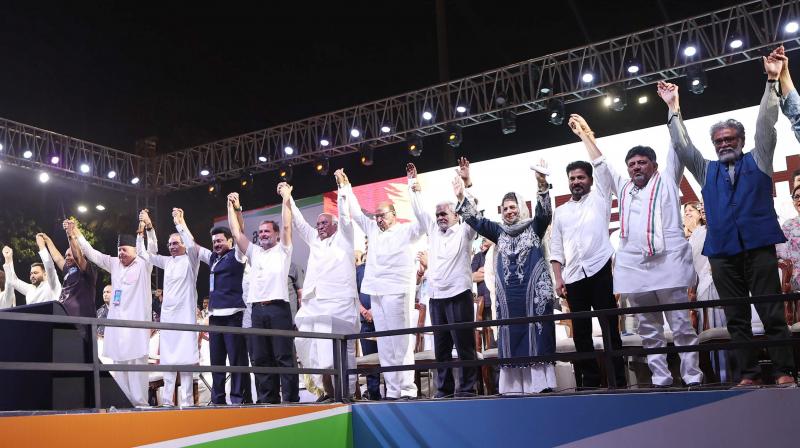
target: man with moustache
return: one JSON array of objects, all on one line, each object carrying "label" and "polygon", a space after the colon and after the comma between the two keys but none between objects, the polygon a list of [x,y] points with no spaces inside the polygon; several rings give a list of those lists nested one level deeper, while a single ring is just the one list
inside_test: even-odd
[{"label": "man with moustache", "polygon": [[55,246],[52,240],[45,234],[40,233],[55,264],[64,274],[63,286],[58,300],[64,307],[69,316],[95,317],[95,286],[97,275],[95,268],[84,257],[77,240],[68,236],[70,246],[62,256]]},{"label": "man with moustache", "polygon": [[[208,326],[225,326],[241,328],[246,307],[243,300],[242,283],[244,272],[244,264],[238,260],[231,231],[228,227],[220,226],[212,228],[210,232],[213,251],[198,245],[184,220],[175,228],[187,248],[197,247],[199,260],[210,267],[209,283]],[[210,364],[216,366],[225,366],[227,362],[231,366],[248,366],[247,349],[245,335],[208,331]],[[229,399],[231,404],[242,404],[250,387],[250,375],[245,373],[230,373],[230,394]],[[225,387],[226,372],[212,372],[212,404],[223,405],[227,403]]]},{"label": "man with moustache", "polygon": [[[620,175],[609,165],[596,145],[594,133],[581,116],[573,114],[569,121],[570,128],[584,143],[599,181],[609,186],[619,200],[620,240],[614,267],[614,292],[627,295],[632,306],[642,306],[688,302],[688,288],[695,276],[690,248],[683,234],[678,185],[683,175],[684,167],[671,152],[663,176],[658,170],[655,151],[651,147],[637,146],[630,149],[625,158],[628,174],[627,178]],[[667,345],[661,312],[638,314],[639,334],[642,338],[644,348],[659,348]],[[688,309],[662,312],[667,316],[676,346],[697,345],[697,335],[690,321]],[[668,368],[666,354],[651,354],[647,357],[652,376],[652,384],[657,387],[670,387],[674,380]],[[701,385],[703,375],[699,368],[697,352],[682,352],[681,357],[681,376],[688,387]]]},{"label": "man with moustache", "polygon": [[[241,207],[238,193],[231,193],[228,197],[228,213],[229,223],[236,245],[247,257],[247,263],[250,267],[249,286],[247,297],[248,305],[252,306],[251,323],[252,328],[292,330],[293,324],[287,286],[287,278],[291,260],[292,248],[292,210],[290,202],[292,187],[282,181],[277,188],[277,192],[282,198],[282,228],[275,221],[263,221],[258,225],[258,244],[251,243],[235,214]],[[251,348],[251,362],[254,367],[296,367],[293,337],[255,336],[250,338]],[[284,402],[299,402],[299,379],[297,374],[264,374],[256,373],[255,378],[258,403],[280,404],[282,398]]]},{"label": "man with moustache", "polygon": [[[429,305],[431,325],[440,325],[474,321],[474,312],[472,290],[471,245],[477,234],[473,228],[461,222],[455,212],[455,204],[446,201],[437,203],[434,216],[424,210],[424,203],[421,193],[421,188],[417,180],[417,171],[414,163],[408,163],[406,169],[409,183],[412,208],[417,219],[428,235],[428,267],[426,274],[430,296]],[[436,362],[451,361],[454,344],[460,361],[471,361],[477,358],[474,334],[474,330],[470,328],[434,332],[434,351]],[[456,390],[452,368],[437,368],[435,399],[454,396],[475,396],[477,381],[477,368],[473,366],[461,367],[458,390]],[[463,182],[459,176],[453,182]]]},{"label": "man with moustache", "polygon": [[42,234],[37,234],[36,239],[41,263],[32,263],[30,270],[30,283],[25,282],[16,276],[13,261],[13,250],[6,245],[2,250],[5,261],[3,268],[6,276],[6,286],[23,294],[27,305],[57,300],[61,293],[61,287],[53,260],[46,247]]},{"label": "man with moustache", "polygon": [[[584,161],[576,161],[567,165],[566,169],[571,195],[570,200],[558,208],[553,221],[550,250],[550,260],[554,274],[554,287],[556,294],[567,299],[571,312],[576,312],[617,308],[613,292],[612,263],[613,250],[610,243],[608,230],[611,206],[611,186],[601,177],[595,182],[592,165]],[[601,384],[600,372],[596,359],[575,360],[575,377],[578,388],[598,388]],[[573,319],[573,338],[577,352],[594,352],[591,319]],[[616,382],[615,387],[622,388],[626,386],[625,368],[622,357],[615,357],[613,361]],[[621,339],[616,319],[609,319],[609,328],[613,350],[621,349]]]},{"label": "man with moustache", "polygon": [[[767,81],[760,105],[754,140],[755,148],[744,154],[745,132],[742,124],[732,119],[714,124],[710,130],[711,141],[717,154],[717,160],[706,160],[691,141],[683,124],[677,85],[659,81],[658,93],[669,107],[668,126],[674,151],[701,185],[708,230],[702,254],[709,258],[714,283],[721,299],[777,294],[781,293],[775,245],[786,241],[774,208],[772,179],[779,97],[776,87],[787,60],[781,46],[763,59]],[[791,337],[783,315],[783,302],[755,303],[768,339],[782,339]],[[751,309],[749,304],[725,307],[728,331],[733,342],[746,342],[752,340]],[[759,348],[743,348],[735,351],[740,377],[739,387],[762,384],[763,380],[758,360]],[[794,385],[794,364],[791,346],[773,346],[768,349],[772,361],[775,380],[780,385]]]},{"label": "man with moustache", "polygon": [[[121,234],[118,238],[118,257],[112,257],[95,250],[82,235],[75,221],[66,219],[64,226],[69,238],[77,238],[80,249],[88,260],[110,273],[113,291],[108,319],[151,321],[151,282],[152,264],[138,257],[136,251],[136,239],[131,235]],[[108,326],[105,330],[103,355],[117,364],[130,365],[143,365],[147,364],[150,335],[150,330],[145,328],[132,328]],[[132,404],[138,407],[148,406],[148,372],[116,371],[112,375]],[[140,214],[138,234],[147,233],[149,252],[156,253],[156,239],[147,210],[143,210]]]}]

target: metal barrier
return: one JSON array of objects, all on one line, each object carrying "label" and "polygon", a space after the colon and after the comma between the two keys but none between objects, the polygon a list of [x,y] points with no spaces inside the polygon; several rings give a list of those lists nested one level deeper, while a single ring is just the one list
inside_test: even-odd
[{"label": "metal barrier", "polygon": [[[620,356],[634,356],[651,354],[725,350],[790,345],[800,346],[800,339],[755,340],[747,342],[730,342],[645,349],[636,347],[612,349],[609,321],[622,315],[728,306],[747,306],[758,303],[783,302],[800,300],[800,292],[765,296],[599,310],[440,325],[344,335],[340,334],[305,332],[298,331],[183,324],[20,313],[0,312],[0,320],[84,325],[91,328],[91,334],[96,335],[97,326],[104,326],[167,330],[228,333],[257,336],[295,337],[332,340],[334,367],[330,369],[273,367],[177,365],[134,365],[104,364],[99,360],[97,338],[91,337],[93,363],[4,362],[0,362],[0,370],[93,372],[95,408],[100,408],[100,371],[192,372],[217,372],[283,374],[320,374],[334,376],[334,401],[345,402],[351,399],[343,392],[348,390],[348,376],[354,374],[389,372],[395,371],[539,362],[572,361],[599,357],[604,364],[609,388],[616,388],[615,373],[612,358]],[[588,319],[598,317],[602,329],[603,349],[587,352],[556,353],[551,355],[506,358],[479,359],[472,361],[455,360],[444,362],[429,362],[410,365],[352,368],[346,366],[348,341],[360,339],[462,329],[469,329],[575,319]]]}]

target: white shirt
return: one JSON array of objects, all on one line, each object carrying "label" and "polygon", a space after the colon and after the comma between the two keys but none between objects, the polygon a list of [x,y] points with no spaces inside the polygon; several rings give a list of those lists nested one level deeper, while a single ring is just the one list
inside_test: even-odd
[{"label": "white shirt", "polygon": [[[212,251],[206,248],[196,244],[190,231],[184,225],[176,225],[176,229],[181,237],[187,250],[192,247],[196,247],[198,251],[198,259],[211,267],[210,258],[212,254]],[[229,316],[234,314],[237,312],[245,310],[245,308],[214,308],[209,311],[209,315],[214,316]],[[234,247],[236,259],[241,262],[241,253],[238,249],[238,247]]]},{"label": "white shirt", "polygon": [[[82,235],[78,241],[83,252],[88,260],[111,274],[112,297],[107,318],[114,319],[152,321],[152,299],[151,284],[152,264],[138,257],[128,266],[124,266],[118,258],[103,254],[93,248]],[[129,361],[148,356],[150,337],[150,329],[145,329],[105,326],[104,356],[116,361]],[[156,241],[154,232],[148,230],[148,252],[155,253]]]},{"label": "white shirt", "polygon": [[321,298],[354,298],[358,297],[356,282],[355,264],[353,260],[354,248],[354,233],[353,224],[340,194],[338,201],[338,227],[336,232],[331,236],[323,240],[319,236],[316,228],[308,224],[293,200],[291,201],[292,211],[292,223],[297,235],[309,245],[310,249],[303,289],[304,298],[312,297]]},{"label": "white shirt", "polygon": [[612,256],[614,252],[609,240],[609,227],[611,203],[610,188],[603,177],[596,177],[592,190],[576,201],[571,199],[556,209],[550,241],[550,260],[559,262],[562,266],[562,276],[566,285],[594,275],[602,269]]},{"label": "white shirt", "polygon": [[463,222],[457,223],[442,232],[438,225],[434,216],[424,210],[424,203],[420,192],[414,192],[411,188],[415,180],[409,178],[409,195],[414,213],[418,221],[428,235],[428,268],[425,274],[428,284],[430,298],[435,299],[450,298],[472,288],[471,253],[471,245],[477,234],[475,230]]},{"label": "white shirt", "polygon": [[285,246],[281,241],[271,248],[266,250],[254,243],[250,243],[247,250],[247,262],[251,268],[249,279],[249,288],[247,296],[247,303],[253,303],[271,300],[283,300],[288,302],[287,278],[291,260],[292,246]]},{"label": "white shirt", "polygon": [[348,185],[339,189],[339,193],[347,205],[353,220],[369,238],[369,247],[364,277],[362,281],[361,292],[372,295],[405,294],[412,292],[415,281],[415,257],[413,245],[420,237],[424,231],[418,222],[396,223],[385,231],[380,230],[376,222],[368,217],[363,213],[356,197],[353,193],[351,186]]},{"label": "white shirt", "polygon": [[13,286],[11,286],[9,277],[6,275],[5,279],[4,290],[0,292],[0,309],[10,308],[11,307],[16,306],[16,298]]},{"label": "white shirt", "polygon": [[25,295],[27,305],[57,300],[60,296],[62,287],[57,274],[54,263],[47,249],[41,249],[39,255],[45,269],[46,277],[37,287],[20,279],[16,276],[13,263],[3,265],[6,277],[6,289],[14,289]]},{"label": "white shirt", "polygon": [[[670,149],[666,168],[662,173],[663,185],[663,194],[662,225],[665,247],[663,252],[651,257],[644,257],[639,233],[645,231],[646,227],[644,210],[646,206],[642,193],[632,193],[630,202],[629,233],[628,238],[620,238],[619,247],[616,255],[614,271],[614,293],[638,293],[670,288],[688,288],[695,276],[692,260],[691,250],[684,236],[680,208],[680,198],[678,185],[685,169],[680,163],[672,150]],[[606,163],[605,157],[600,157],[592,162],[595,167],[595,178],[602,178],[602,182],[614,186],[618,200],[623,187],[630,178],[623,178]]]}]

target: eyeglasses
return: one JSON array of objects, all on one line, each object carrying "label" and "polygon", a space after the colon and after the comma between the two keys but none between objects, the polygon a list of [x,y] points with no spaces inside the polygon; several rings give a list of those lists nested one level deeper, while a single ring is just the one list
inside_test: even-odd
[{"label": "eyeglasses", "polygon": [[729,136],[725,137],[722,137],[717,139],[713,139],[712,142],[715,146],[721,146],[724,144],[729,144],[735,142],[739,140],[739,136]]},{"label": "eyeglasses", "polygon": [[794,195],[793,194],[792,199],[793,201],[797,201],[800,200],[800,195],[796,195],[798,194]]}]

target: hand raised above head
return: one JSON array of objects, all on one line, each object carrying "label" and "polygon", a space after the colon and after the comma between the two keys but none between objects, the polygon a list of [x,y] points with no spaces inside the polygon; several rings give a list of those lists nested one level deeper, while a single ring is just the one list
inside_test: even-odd
[{"label": "hand raised above head", "polygon": [[406,166],[406,171],[408,179],[409,178],[416,178],[417,176],[417,170],[414,164],[409,162]]},{"label": "hand raised above head", "polygon": [[240,202],[239,193],[235,192],[231,192],[233,193],[229,193],[227,197],[228,205],[238,209],[239,208],[241,207]]}]

